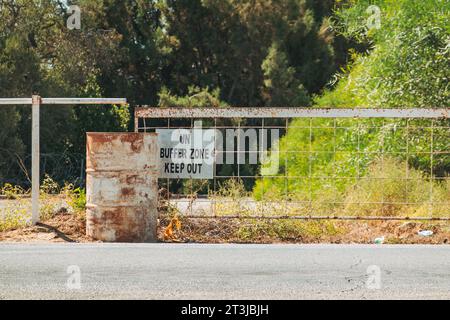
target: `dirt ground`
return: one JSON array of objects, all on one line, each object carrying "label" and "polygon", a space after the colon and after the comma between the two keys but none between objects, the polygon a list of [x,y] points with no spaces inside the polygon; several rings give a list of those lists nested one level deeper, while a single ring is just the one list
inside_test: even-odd
[{"label": "dirt ground", "polygon": [[[258,221],[223,219],[189,219],[185,218],[171,224],[172,219],[161,219],[158,231],[159,240],[163,242],[190,243],[358,243],[367,244],[374,243],[375,238],[384,237],[384,244],[448,244],[450,240],[450,223],[426,223],[410,221],[406,222],[389,221],[385,222],[344,221],[338,222],[266,221]],[[85,221],[80,217],[66,213],[59,213],[52,218],[36,226],[7,231],[0,233],[0,242],[62,243],[67,242],[87,243],[96,241],[87,237],[85,233]],[[420,230],[432,230],[434,235],[427,237],[417,235]],[[179,231],[176,226],[180,227]]]},{"label": "dirt ground", "polygon": [[[412,221],[405,222],[393,221],[382,222],[378,221],[372,221],[368,222],[358,221],[327,222],[328,226],[332,225],[337,232],[326,232],[327,226],[322,233],[320,228],[325,225],[321,222],[286,221],[282,224],[278,221],[247,221],[214,219],[206,220],[191,219],[183,221],[181,230],[175,233],[172,241],[179,242],[218,243],[333,243],[337,244],[341,243],[352,244],[350,243],[369,244],[374,243],[374,239],[384,237],[384,244],[445,244],[450,243],[450,223],[420,223]],[[427,237],[420,236],[418,232],[424,230],[432,230],[434,235]],[[294,228],[303,228],[306,226],[307,233],[296,232]],[[242,229],[254,231],[242,238]],[[284,232],[277,231],[290,224],[289,229]],[[164,240],[164,228],[160,229],[160,238]],[[312,223],[315,228],[314,232],[307,232]]]},{"label": "dirt ground", "polygon": [[77,242],[81,243],[88,242],[93,242],[93,240],[88,238],[85,234],[85,221],[76,216],[76,215],[64,213],[57,213],[54,217],[35,226],[26,227],[8,231],[0,232],[0,242],[60,242]]}]

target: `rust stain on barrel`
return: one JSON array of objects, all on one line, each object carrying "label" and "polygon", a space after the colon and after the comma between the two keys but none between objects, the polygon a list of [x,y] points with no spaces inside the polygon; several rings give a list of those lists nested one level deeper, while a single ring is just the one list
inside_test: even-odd
[{"label": "rust stain on barrel", "polygon": [[122,143],[128,143],[131,145],[131,149],[135,152],[137,153],[141,151],[144,144],[144,142],[141,135],[136,133],[131,133],[127,134],[121,135],[120,139]]},{"label": "rust stain on barrel", "polygon": [[156,241],[158,157],[156,151],[157,135],[145,133],[87,133],[87,221],[86,226],[87,234],[95,239],[110,242],[151,242]]},{"label": "rust stain on barrel", "polygon": [[122,195],[127,196],[135,195],[136,193],[134,189],[135,188],[122,188],[121,191]]}]

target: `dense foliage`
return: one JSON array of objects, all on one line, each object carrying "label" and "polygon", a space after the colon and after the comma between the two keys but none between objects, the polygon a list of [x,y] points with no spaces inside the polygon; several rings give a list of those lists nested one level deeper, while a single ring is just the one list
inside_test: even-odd
[{"label": "dense foliage", "polygon": [[[268,106],[357,107],[448,107],[450,103],[450,31],[449,22],[450,2],[446,0],[376,0],[381,10],[381,29],[367,27],[371,13],[366,9],[375,2],[371,0],[86,0],[73,1],[52,0],[0,0],[0,97],[28,97],[33,93],[55,97],[127,97],[130,106],[77,107],[47,106],[42,108],[41,151],[45,154],[84,154],[86,131],[121,131],[133,129],[133,106],[140,104],[183,107]],[[261,199],[267,191],[279,196],[287,192],[309,201],[312,197],[344,201],[356,178],[372,174],[379,166],[377,155],[384,151],[394,173],[401,166],[417,172],[416,177],[447,177],[450,171],[450,158],[445,154],[431,157],[428,153],[431,143],[430,126],[448,125],[448,121],[361,121],[296,120],[280,145],[280,176],[307,177],[292,180],[287,189],[284,179],[262,179],[255,189],[255,195]],[[16,177],[30,166],[25,157],[30,153],[30,110],[29,106],[11,107],[0,107],[0,185]],[[82,30],[69,30],[66,25],[68,4],[76,4],[81,7]],[[447,129],[434,129],[433,150],[448,150],[450,141]],[[320,176],[341,177],[330,183],[324,183]],[[70,157],[61,157],[62,167],[70,162]],[[257,173],[255,168],[244,168],[250,176]],[[55,165],[47,164],[46,170]]]},{"label": "dense foliage", "polygon": [[[289,132],[280,142],[280,176],[301,177],[305,179],[290,179],[288,189],[283,179],[264,179],[256,186],[255,195],[261,199],[269,192],[279,197],[297,198],[304,201],[313,201],[319,199],[345,203],[345,198],[354,200],[359,196],[361,201],[362,187],[369,196],[375,190],[388,190],[397,184],[396,190],[412,190],[413,182],[406,186],[400,186],[399,182],[409,174],[429,189],[442,190],[443,199],[449,200],[450,192],[444,178],[450,174],[450,160],[447,153],[450,145],[449,120],[443,120],[351,120],[298,119],[291,123]],[[370,50],[364,53],[353,53],[351,62],[335,79],[335,87],[314,98],[314,105],[320,107],[359,107],[448,108],[450,104],[450,28],[448,23],[450,15],[450,2],[437,0],[386,0],[377,2],[382,12],[380,28],[367,29],[365,21],[369,15],[365,11],[373,1],[352,1],[335,13],[334,27],[347,36],[370,45]],[[402,197],[403,193],[396,193],[397,198],[392,196],[393,201],[408,203]],[[430,177],[437,178],[437,185],[430,181]],[[430,199],[430,193],[422,192],[426,199]],[[323,176],[336,178],[323,181]],[[383,179],[384,183],[378,183],[376,178]]]},{"label": "dense foliage", "polygon": [[[330,16],[335,5],[335,0],[181,0],[85,0],[73,1],[51,0],[0,0],[0,97],[28,97],[33,93],[51,97],[127,97],[130,107],[103,106],[95,107],[42,107],[41,153],[84,153],[85,131],[113,131],[131,129],[133,105],[139,104],[181,106],[228,105],[252,106],[277,105],[290,106],[307,105],[312,95],[320,92],[337,69],[346,62],[347,50],[351,42],[336,36],[330,28]],[[30,107],[1,107],[0,115],[0,182],[16,175],[5,167],[30,153]],[[66,7],[76,3],[81,9],[81,30],[69,30],[65,24],[70,15]]]}]

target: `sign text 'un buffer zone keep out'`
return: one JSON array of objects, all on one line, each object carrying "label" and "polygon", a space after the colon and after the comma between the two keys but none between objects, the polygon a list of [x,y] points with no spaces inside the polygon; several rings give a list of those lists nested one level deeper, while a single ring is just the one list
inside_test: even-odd
[{"label": "sign text 'un buffer zone keep out'", "polygon": [[192,129],[159,129],[155,131],[158,135],[160,166],[160,178],[181,179],[213,179],[215,158],[215,129],[203,129],[197,126]]}]

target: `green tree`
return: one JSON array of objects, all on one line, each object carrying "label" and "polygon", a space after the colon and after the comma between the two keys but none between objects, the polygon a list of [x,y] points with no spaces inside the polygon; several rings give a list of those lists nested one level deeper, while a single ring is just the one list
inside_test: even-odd
[{"label": "green tree", "polygon": [[[166,84],[176,95],[185,95],[191,85],[202,87],[217,87],[221,89],[221,99],[232,105],[261,106],[265,100],[261,89],[264,85],[264,74],[261,67],[273,42],[279,43],[286,55],[288,65],[295,71],[293,76],[302,84],[309,93],[317,93],[322,89],[338,66],[338,61],[346,60],[342,57],[342,39],[335,39],[328,23],[327,15],[331,14],[334,1],[325,1],[320,4],[316,1],[300,0],[249,0],[239,1],[231,0],[179,1],[169,0],[163,12],[166,23],[167,34],[176,39],[177,46],[173,49],[169,66],[164,73],[167,80]],[[335,53],[334,46],[339,49],[339,55]]]},{"label": "green tree", "polygon": [[167,108],[170,107],[176,107],[193,108],[198,107],[202,108],[207,107],[224,107],[228,105],[220,100],[220,90],[218,89],[213,90],[212,92],[207,88],[202,89],[197,87],[191,86],[189,88],[188,95],[180,97],[172,94],[167,88],[163,88],[159,94],[159,106]]},{"label": "green tree", "polygon": [[[66,26],[66,4],[60,1],[50,0],[29,1],[19,0],[3,0],[0,4],[0,97],[29,97],[35,93],[44,96],[56,97],[73,96],[78,97],[103,95],[105,91],[99,88],[99,77],[109,70],[118,57],[118,35],[113,31],[103,32],[97,27],[95,14],[99,12],[95,6],[96,1],[85,1],[88,5],[83,8],[83,29],[69,31]],[[88,128],[92,131],[102,127],[108,131],[123,128],[123,120],[127,125],[129,118],[124,119],[122,108],[109,107],[105,110],[100,108],[88,110],[64,106],[43,106],[41,112],[41,149],[43,153],[84,152],[85,118],[82,113],[89,113],[90,120],[96,124]],[[8,139],[1,141],[0,147],[22,156],[31,152],[31,114],[29,105],[8,110],[1,108],[0,118],[9,124],[0,127],[0,136],[8,135]]]},{"label": "green tree", "polygon": [[[19,3],[8,2],[2,4],[0,12],[0,97],[29,97],[33,91],[33,84],[39,82],[39,60],[36,54],[27,44],[27,39],[22,35],[13,33],[20,21],[18,17],[9,13],[18,11]],[[0,186],[6,179],[18,174],[19,167],[13,164],[24,155],[24,145],[20,137],[20,127],[21,113],[25,107],[5,106],[0,106]]]},{"label": "green tree", "polygon": [[[279,104],[269,96],[275,94],[279,97],[284,93],[296,99],[300,96],[302,84],[307,94],[319,92],[325,84],[328,77],[345,58],[346,54],[339,39],[330,32],[326,16],[331,14],[334,1],[292,0],[154,0],[106,0],[102,1],[88,0],[69,1],[57,0],[1,0],[0,6],[0,94],[4,97],[29,97],[33,92],[45,96],[61,97],[65,96],[86,97],[112,96],[128,98],[131,105],[142,104],[217,106],[225,105],[260,106],[266,104]],[[114,131],[132,129],[133,107],[101,106],[97,107],[57,106],[42,107],[42,153],[84,152],[85,131]],[[0,111],[2,121],[12,120],[0,130],[8,133],[8,142],[4,138],[1,147],[30,154],[30,107],[18,107]],[[67,30],[67,4],[76,4],[81,7],[82,21],[81,30]],[[271,66],[267,61],[267,71],[262,66],[273,43],[280,43],[281,64]],[[271,87],[265,87],[265,81],[272,81]],[[300,104],[301,100],[295,100],[291,105]],[[288,78],[283,79],[285,70]]]},{"label": "green tree", "polygon": [[[429,0],[386,0],[377,2],[381,10],[381,29],[367,28],[369,15],[366,11],[372,0],[350,1],[337,12],[335,26],[344,35],[362,43],[369,43],[372,49],[364,53],[352,52],[350,62],[337,77],[336,85],[313,100],[316,107],[339,107],[343,108],[356,107],[429,108],[450,106],[450,95],[449,86],[450,70],[449,66],[450,56],[449,48],[450,30],[448,24],[450,5],[449,1]],[[360,121],[355,123],[354,119],[339,120],[339,126],[348,128],[348,130],[339,130],[335,133],[326,130],[308,131],[297,129],[311,125],[308,119],[296,119],[291,124],[291,129],[280,143],[280,174],[287,174],[297,176],[317,176],[336,175],[342,177],[355,177],[357,168],[362,177],[371,163],[376,161],[376,154],[387,153],[397,155],[395,160],[408,161],[410,166],[423,172],[424,176],[448,177],[450,170],[450,158],[446,154],[440,155],[441,150],[448,150],[449,144],[448,125],[450,120],[413,120],[409,125],[412,129],[406,129],[407,125],[405,121],[392,119]],[[254,192],[261,197],[261,190],[268,190],[272,189],[281,193],[285,190],[284,184],[275,182],[271,179],[263,179]],[[300,154],[288,154],[284,150],[323,150],[328,151],[308,158]],[[349,186],[348,179],[337,179],[334,185],[341,193]],[[334,123],[324,119],[314,120],[315,127],[334,127]],[[311,188],[316,195],[328,187],[323,183],[312,183]],[[306,187],[299,181],[292,184],[292,190],[301,193],[301,189]],[[433,156],[429,154],[431,146],[435,152]],[[405,153],[407,142],[409,146],[409,153]],[[288,163],[290,168],[285,168],[284,163]],[[347,151],[333,153],[334,150]],[[434,125],[433,136],[431,129]]]},{"label": "green tree", "polygon": [[[450,5],[450,1],[430,0],[403,0],[399,1],[389,0],[376,1],[381,11],[381,29],[368,28],[367,24],[370,14],[365,11],[373,1],[361,0],[354,4],[343,8],[337,12],[335,27],[347,37],[355,39],[360,42],[367,42],[371,44],[372,49],[369,54],[365,53],[354,54],[352,67],[342,75],[337,87],[334,91],[318,99],[318,104],[351,105],[356,101],[363,107],[446,107],[450,105],[450,90],[449,86],[450,72],[449,64],[450,58],[450,32],[448,24]],[[346,93],[352,91],[352,96]]]},{"label": "green tree", "polygon": [[266,105],[271,106],[307,106],[309,103],[309,99],[308,94],[301,82],[295,78],[295,71],[293,67],[289,67],[286,55],[283,51],[280,50],[278,45],[274,44],[269,50],[267,57],[262,64],[262,68],[264,75],[264,84],[263,95]]}]

